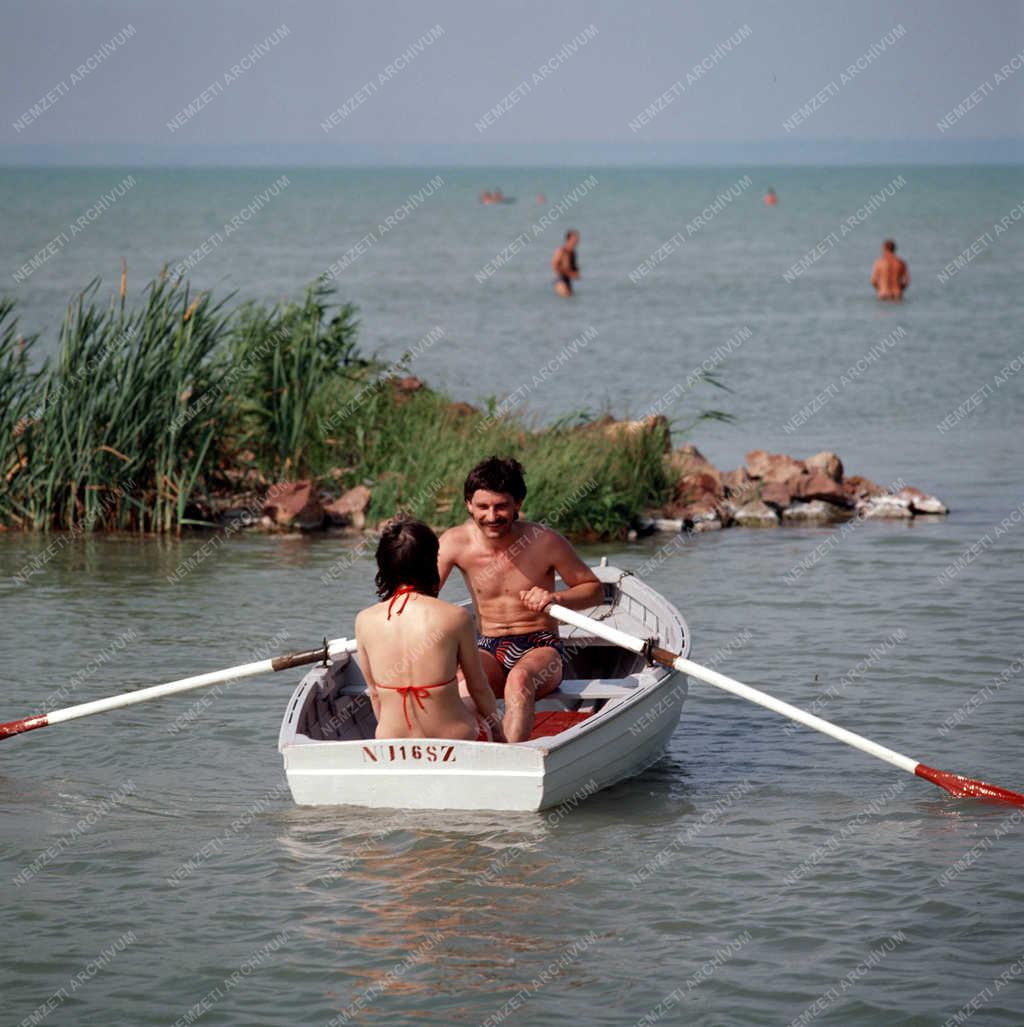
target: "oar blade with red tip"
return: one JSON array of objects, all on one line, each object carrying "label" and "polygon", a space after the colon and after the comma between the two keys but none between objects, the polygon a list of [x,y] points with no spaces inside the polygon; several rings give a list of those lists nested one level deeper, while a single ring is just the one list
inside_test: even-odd
[{"label": "oar blade with red tip", "polygon": [[1024,808],[1024,794],[979,780],[932,768],[919,762],[915,769],[915,774],[945,790],[956,797],[978,799],[1011,804]]},{"label": "oar blade with red tip", "polygon": [[8,737],[35,729],[47,726],[48,720],[47,715],[38,715],[23,718],[10,722],[0,724],[0,739]]}]

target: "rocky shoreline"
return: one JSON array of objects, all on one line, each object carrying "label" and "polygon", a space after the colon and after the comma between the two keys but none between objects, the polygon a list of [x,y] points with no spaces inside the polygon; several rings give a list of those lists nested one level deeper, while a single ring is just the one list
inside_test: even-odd
[{"label": "rocky shoreline", "polygon": [[784,524],[828,524],[858,518],[887,519],[909,519],[919,516],[941,516],[949,513],[945,503],[899,479],[886,487],[859,475],[847,476],[838,454],[825,450],[803,460],[758,449],[747,452],[744,466],[725,472],[712,465],[694,445],[683,445],[666,457],[676,482],[674,500],[666,509],[647,511],[637,532],[713,531],[734,526],[749,527],[774,527]]},{"label": "rocky shoreline", "polygon": [[[824,525],[858,518],[908,520],[918,517],[944,516],[949,510],[942,501],[899,479],[885,487],[861,475],[847,475],[839,455],[827,450],[802,459],[758,449],[747,452],[744,466],[726,472],[716,467],[691,443],[665,453],[665,471],[672,499],[660,508],[637,511],[629,539],[656,532],[707,532],[736,526],[760,528],[788,525]],[[336,496],[310,479],[289,482],[239,481],[240,493],[218,497],[204,513],[212,521],[234,527],[270,531],[362,531],[376,527],[367,520],[373,493],[367,485],[357,485]],[[645,421],[614,421],[608,418],[598,427],[610,438],[619,433],[633,433],[665,428],[658,418]]]}]

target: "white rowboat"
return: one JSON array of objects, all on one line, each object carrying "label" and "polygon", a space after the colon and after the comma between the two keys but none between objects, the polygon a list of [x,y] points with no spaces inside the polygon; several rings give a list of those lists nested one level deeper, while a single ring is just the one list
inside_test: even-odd
[{"label": "white rowboat", "polygon": [[[586,796],[637,774],[657,760],[678,724],[687,690],[686,677],[670,667],[649,664],[646,659],[578,628],[564,625],[559,629],[566,646],[568,668],[560,689],[538,701],[535,734],[524,743],[500,744],[440,739],[375,739],[376,723],[358,661],[344,652],[327,665],[313,668],[302,679],[288,703],[278,738],[292,798],[300,805],[350,805],[381,808],[514,810],[537,811]],[[593,569],[604,585],[605,603],[585,612],[605,625],[687,656],[690,648],[689,630],[679,610],[632,574],[603,565]]]}]

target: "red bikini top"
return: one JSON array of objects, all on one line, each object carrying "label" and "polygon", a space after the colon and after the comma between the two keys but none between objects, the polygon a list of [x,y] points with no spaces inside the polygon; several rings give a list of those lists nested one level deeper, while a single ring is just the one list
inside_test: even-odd
[{"label": "red bikini top", "polygon": [[[408,702],[410,695],[421,711],[425,711],[423,700],[429,697],[429,690],[436,688],[443,687],[456,681],[458,677],[454,676],[446,681],[425,685],[406,685],[402,686],[378,684],[378,688],[398,691],[403,697],[403,712],[407,726],[411,730],[413,726],[408,711]],[[400,616],[404,611],[410,595],[417,591],[413,586],[401,586],[395,590],[389,602],[388,607],[387,619],[390,620],[396,600],[402,597],[401,605],[394,610],[395,616]]]},{"label": "red bikini top", "polygon": [[391,597],[388,605],[387,620],[391,619],[393,608],[395,603],[399,597],[403,597],[401,606],[396,612],[396,616],[401,615],[404,611],[410,595],[415,593],[416,589],[408,584],[397,588]]}]

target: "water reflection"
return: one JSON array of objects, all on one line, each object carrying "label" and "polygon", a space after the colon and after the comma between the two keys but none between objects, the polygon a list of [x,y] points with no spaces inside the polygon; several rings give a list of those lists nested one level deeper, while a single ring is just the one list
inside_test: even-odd
[{"label": "water reflection", "polygon": [[[470,990],[494,995],[508,987],[511,979],[556,959],[566,943],[558,926],[573,923],[574,889],[582,880],[578,868],[559,855],[558,829],[538,814],[411,811],[359,812],[302,808],[289,812],[277,842],[295,900],[295,911],[313,940],[331,952],[334,966],[349,981],[339,993],[350,1003],[355,995],[387,987],[393,994],[436,996],[440,981],[458,978],[461,995]],[[539,935],[538,923],[553,925]],[[395,967],[405,967],[398,981]]]}]

